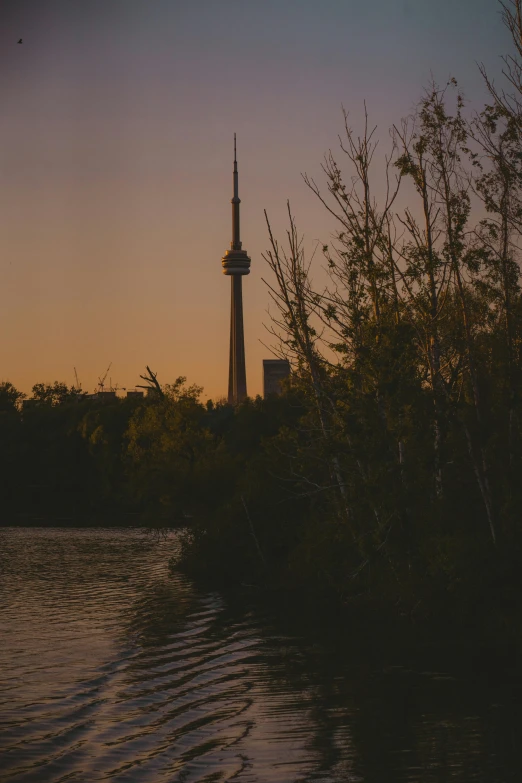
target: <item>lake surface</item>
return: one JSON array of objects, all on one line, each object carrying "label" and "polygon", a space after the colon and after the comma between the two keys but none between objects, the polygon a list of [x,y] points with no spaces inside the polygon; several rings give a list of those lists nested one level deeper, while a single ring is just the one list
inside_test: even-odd
[{"label": "lake surface", "polygon": [[0,780],[14,783],[107,780],[144,783],[237,781],[241,783],[345,782],[388,783],[447,781],[498,783],[521,780],[522,710],[520,683],[498,670],[494,676],[470,661],[453,669],[407,660],[386,661],[386,638],[375,639],[373,652],[345,628],[337,634],[334,618],[323,622],[323,629],[294,618],[289,611],[249,597],[227,597],[198,589],[182,575],[169,573],[168,561],[179,550],[175,534],[160,541],[138,530],[98,529],[2,529],[0,538]]}]

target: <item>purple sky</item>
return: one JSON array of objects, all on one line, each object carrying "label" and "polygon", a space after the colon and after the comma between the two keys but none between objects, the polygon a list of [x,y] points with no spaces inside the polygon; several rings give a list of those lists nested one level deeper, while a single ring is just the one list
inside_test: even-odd
[{"label": "purple sky", "polygon": [[261,393],[261,359],[271,356],[259,341],[266,336],[268,294],[260,277],[267,275],[261,254],[268,246],[262,210],[267,207],[279,234],[284,227],[287,198],[307,240],[327,241],[333,226],[303,184],[300,176],[305,170],[319,178],[322,153],[335,146],[342,128],[341,103],[348,109],[354,127],[359,127],[364,100],[385,144],[388,127],[410,112],[432,74],[441,84],[454,75],[474,108],[486,98],[476,62],[483,61],[491,74],[500,75],[500,55],[509,51],[509,36],[502,25],[496,0],[161,0],[2,0],[0,7],[0,235],[0,379],[8,379],[27,392],[35,381],[73,380],[75,365],[85,388],[92,389],[110,361],[112,382],[132,388],[148,363],[165,383],[182,374],[205,387],[206,394],[217,398],[227,392],[229,280],[221,274],[220,259],[230,243],[233,133],[237,131],[243,244],[252,258],[251,274],[244,282],[248,393]]}]

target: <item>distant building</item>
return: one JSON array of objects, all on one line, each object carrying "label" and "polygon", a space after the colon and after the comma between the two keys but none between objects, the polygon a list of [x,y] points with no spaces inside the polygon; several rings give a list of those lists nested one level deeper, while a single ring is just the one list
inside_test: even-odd
[{"label": "distant building", "polygon": [[129,398],[135,399],[142,398],[144,397],[144,393],[143,391],[135,390],[131,390],[127,391],[126,397]]},{"label": "distant building", "polygon": [[281,381],[290,375],[290,365],[288,360],[284,359],[268,359],[263,361],[263,391],[265,399],[269,394],[281,394]]},{"label": "distant building", "polygon": [[117,399],[117,395],[116,391],[107,391],[99,391],[95,394],[94,398],[101,401],[108,402],[112,401]]}]

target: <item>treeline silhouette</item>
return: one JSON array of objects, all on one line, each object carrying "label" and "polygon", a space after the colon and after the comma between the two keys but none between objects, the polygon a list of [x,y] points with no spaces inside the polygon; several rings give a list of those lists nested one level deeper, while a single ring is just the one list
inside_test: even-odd
[{"label": "treeline silhouette", "polygon": [[196,577],[215,580],[217,584],[286,587],[347,602],[358,599],[418,617],[449,609],[469,617],[480,611],[497,622],[513,622],[513,604],[519,597],[521,495],[516,469],[522,456],[517,444],[510,469],[508,388],[502,377],[499,327],[492,325],[476,359],[487,388],[488,456],[490,460],[497,538],[493,542],[484,503],[461,422],[473,416],[471,392],[463,390],[452,412],[445,408],[442,492],[438,490],[434,441],[432,392],[411,362],[415,344],[406,327],[391,319],[386,334],[389,379],[379,398],[347,369],[322,367],[319,381],[323,395],[336,402],[334,410],[321,411],[308,370],[297,367],[283,395],[245,400],[240,406],[201,401],[201,388],[186,385],[184,377],[163,388],[163,397],[90,399],[63,383],[35,385],[31,404],[20,407],[20,395],[9,382],[0,385],[2,523],[10,525],[146,525],[155,529],[178,527],[182,544],[180,567]]},{"label": "treeline silhouette", "polygon": [[[156,528],[164,526],[188,526],[195,530],[215,519],[233,517],[238,502],[243,510],[246,496],[253,498],[254,482],[271,482],[270,473],[261,467],[267,460],[264,445],[288,427],[296,427],[304,411],[299,395],[292,391],[280,397],[248,399],[236,408],[224,402],[201,402],[201,387],[188,385],[182,376],[173,383],[161,386],[161,394],[153,392],[141,398],[86,394],[61,382],[35,384],[28,399],[9,382],[0,382],[0,427],[3,446],[0,467],[3,524],[146,524]],[[273,501],[279,497],[276,484],[271,489]],[[269,490],[267,483],[260,492]]]}]

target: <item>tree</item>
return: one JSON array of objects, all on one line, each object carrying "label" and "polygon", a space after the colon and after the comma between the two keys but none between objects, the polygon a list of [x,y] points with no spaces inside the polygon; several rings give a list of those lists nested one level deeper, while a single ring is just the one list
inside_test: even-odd
[{"label": "tree", "polygon": [[85,394],[73,386],[69,387],[65,382],[54,381],[54,384],[38,383],[32,387],[32,395],[31,399],[43,405],[58,406],[70,402],[76,401],[86,396]]},{"label": "tree", "polygon": [[10,381],[2,381],[0,384],[0,412],[17,412],[21,402],[25,397],[26,395],[18,390],[16,388]]}]

